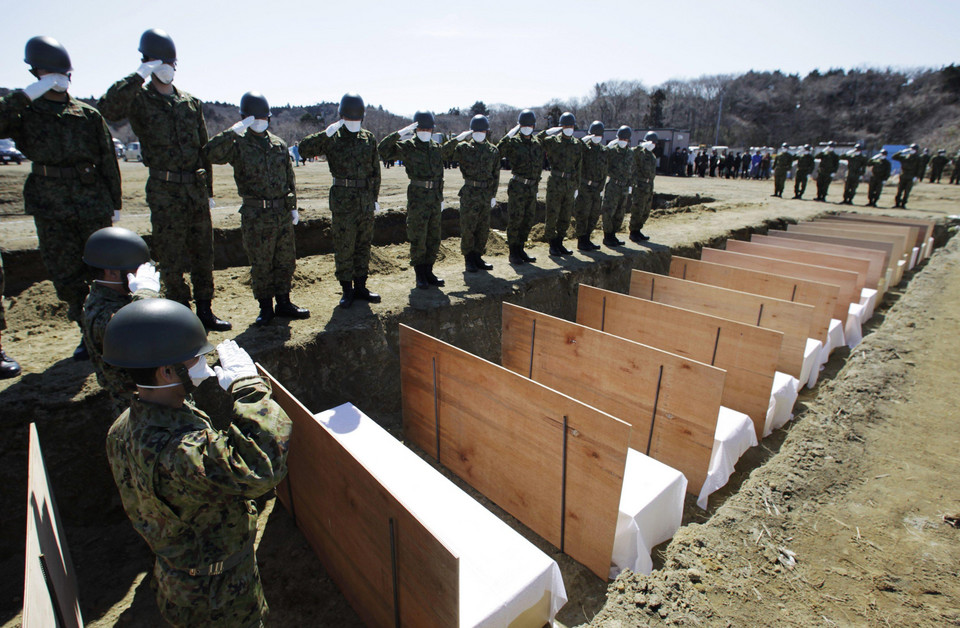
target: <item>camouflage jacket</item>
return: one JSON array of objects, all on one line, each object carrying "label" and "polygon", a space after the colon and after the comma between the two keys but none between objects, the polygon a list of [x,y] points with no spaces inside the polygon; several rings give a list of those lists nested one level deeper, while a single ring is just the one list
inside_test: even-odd
[{"label": "camouflage jacket", "polygon": [[444,168],[441,148],[435,141],[431,140],[424,142],[415,137],[411,139],[400,141],[400,133],[394,132],[384,138],[378,145],[378,149],[382,158],[387,161],[400,159],[410,180],[429,181],[442,181]]},{"label": "camouflage jacket", "polygon": [[612,181],[619,182],[620,185],[633,186],[636,177],[637,169],[637,159],[629,147],[620,148],[619,146],[615,145],[606,147],[608,171],[609,176]]},{"label": "camouflage jacket", "polygon": [[141,289],[134,293],[119,293],[107,287],[94,282],[84,303],[82,324],[84,340],[96,373],[98,383],[105,389],[113,393],[134,390],[134,385],[125,369],[120,369],[107,364],[103,361],[102,354],[103,339],[107,325],[118,310],[129,303],[146,298],[155,298],[160,295],[154,290]]},{"label": "camouflage jacket", "polygon": [[852,179],[858,179],[863,176],[866,170],[868,158],[862,154],[855,154],[853,155],[844,155],[839,159],[846,161],[848,166],[847,174],[847,178]]},{"label": "camouflage jacket", "polygon": [[601,182],[601,187],[607,176],[607,149],[600,143],[589,142],[584,144],[582,156],[581,180],[597,182]]},{"label": "camouflage jacket", "polygon": [[837,171],[839,167],[839,157],[834,151],[828,152],[824,151],[817,154],[816,158],[820,159],[818,173],[828,174],[831,175]]},{"label": "camouflage jacket", "polygon": [[636,171],[638,180],[641,184],[648,183],[652,183],[656,175],[657,159],[653,152],[638,146],[633,149],[636,162]]},{"label": "camouflage jacket", "polygon": [[796,174],[799,176],[806,176],[813,172],[815,165],[814,157],[808,153],[799,156],[797,159],[797,167]]},{"label": "camouflage jacket", "polygon": [[176,409],[135,399],[131,407],[114,422],[107,435],[107,456],[125,510],[137,532],[146,540],[152,551],[170,567],[183,570],[200,567],[225,559],[242,550],[256,530],[257,509],[253,499],[262,495],[279,483],[286,473],[286,459],[292,425],[284,411],[273,401],[269,384],[259,377],[245,377],[232,385],[233,413],[231,425],[222,432],[213,428],[208,416],[188,402]]},{"label": "camouflage jacket", "polygon": [[500,154],[508,160],[513,175],[526,179],[537,180],[541,178],[544,160],[544,150],[542,144],[538,138],[533,136],[525,136],[518,133],[512,137],[505,135],[497,144]]},{"label": "camouflage jacket", "polygon": [[868,164],[872,167],[871,172],[872,178],[878,178],[882,181],[887,179],[890,175],[891,171],[891,165],[888,159],[884,157],[876,157],[869,160]]},{"label": "camouflage jacket", "polygon": [[949,160],[949,158],[944,155],[939,154],[932,157],[930,165],[933,170],[941,169],[941,171],[945,167]]},{"label": "camouflage jacket", "polygon": [[901,163],[901,177],[912,178],[919,176],[920,170],[920,157],[914,153],[912,154],[905,154],[902,150],[892,156],[892,159]]},{"label": "camouflage jacket", "polygon": [[918,176],[922,176],[928,164],[931,159],[931,155],[928,153],[924,153],[920,155],[919,160]]},{"label": "camouflage jacket", "polygon": [[[116,210],[122,207],[121,181],[112,136],[103,118],[97,110],[69,96],[63,104],[42,97],[32,101],[19,89],[0,99],[0,137],[11,137],[25,156],[36,164],[59,167],[93,166],[104,193],[104,202]],[[77,179],[59,179],[30,174],[25,189],[27,213],[34,214],[33,200],[43,204],[42,199],[33,199],[31,187],[42,186],[61,193],[65,201],[71,197],[70,187],[77,184]]]},{"label": "camouflage jacket", "polygon": [[380,158],[375,138],[372,133],[363,128],[355,134],[342,126],[333,136],[329,136],[323,131],[310,135],[299,142],[298,149],[302,159],[326,155],[331,175],[335,178],[348,179],[364,179],[368,181],[368,189],[372,191],[374,198],[378,197],[381,181]]},{"label": "camouflage jacket", "polygon": [[143,161],[146,166],[162,170],[192,172],[198,169],[205,169],[208,192],[212,195],[213,183],[211,167],[202,150],[209,140],[201,103],[198,99],[174,87],[173,93],[168,96],[159,93],[151,82],[144,85],[144,81],[138,74],[134,73],[112,85],[98,103],[98,108],[108,120],[117,121],[126,118],[140,141]]},{"label": "camouflage jacket", "polygon": [[584,145],[582,141],[571,136],[567,137],[560,132],[552,136],[547,136],[545,130],[538,135],[544,150],[552,174],[564,173],[573,175],[570,179],[577,185],[581,176]]},{"label": "camouflage jacket", "polygon": [[776,155],[774,163],[774,171],[781,173],[785,173],[789,171],[793,163],[797,158],[789,152],[783,152]]},{"label": "camouflage jacket", "polygon": [[476,142],[471,138],[461,142],[453,138],[444,143],[442,149],[443,157],[448,160],[453,159],[457,161],[464,180],[487,182],[489,184],[485,189],[491,195],[495,195],[499,186],[500,169],[500,151],[488,141]]},{"label": "camouflage jacket", "polygon": [[278,137],[268,132],[259,137],[249,129],[242,137],[229,130],[225,130],[211,139],[204,149],[204,153],[210,162],[218,164],[230,163],[233,167],[234,176],[239,194],[243,198],[267,200],[284,199],[287,210],[296,210],[295,175],[286,144]]}]

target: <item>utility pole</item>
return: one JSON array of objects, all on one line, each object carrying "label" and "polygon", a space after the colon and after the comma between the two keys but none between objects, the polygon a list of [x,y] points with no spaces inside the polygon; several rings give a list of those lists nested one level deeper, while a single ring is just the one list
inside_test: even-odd
[{"label": "utility pole", "polygon": [[714,146],[718,145],[719,139],[719,131],[722,112],[723,96],[723,91],[721,91],[719,97],[718,114],[715,133],[715,137]]}]

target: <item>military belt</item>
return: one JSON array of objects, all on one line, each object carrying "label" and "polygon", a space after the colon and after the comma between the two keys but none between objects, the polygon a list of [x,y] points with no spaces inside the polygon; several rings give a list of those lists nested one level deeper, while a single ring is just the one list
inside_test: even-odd
[{"label": "military belt", "polygon": [[352,188],[364,188],[368,187],[367,179],[349,179],[333,178],[333,185],[336,186]]},{"label": "military belt", "polygon": [[472,180],[468,180],[464,179],[464,184],[469,187],[480,188],[485,188],[489,186],[489,182],[480,181]]},{"label": "military belt", "polygon": [[176,183],[193,183],[196,179],[196,172],[192,171],[167,171],[153,168],[149,168],[150,178],[156,178],[162,181]]},{"label": "military belt", "polygon": [[172,568],[179,571],[183,571],[194,577],[202,577],[219,575],[236,567],[249,557],[253,551],[256,534],[251,534],[243,549],[223,560],[199,567],[186,569]]},{"label": "military belt", "polygon": [[560,178],[565,179],[573,178],[576,175],[573,173],[569,173],[557,171],[551,171],[551,176],[556,176]]},{"label": "military belt", "polygon": [[604,180],[598,180],[600,181],[592,180],[582,180],[581,182],[585,184],[590,187],[600,187],[604,184]]},{"label": "military belt", "polygon": [[442,185],[442,181],[410,180],[410,185],[417,187],[428,189],[433,189],[438,188]]},{"label": "military belt", "polygon": [[47,166],[35,163],[32,166],[32,172],[42,176],[54,178],[78,178],[79,174],[77,167],[61,167]]},{"label": "military belt", "polygon": [[630,187],[630,183],[626,181],[618,179],[610,178],[609,180],[610,182],[622,187]]},{"label": "military belt", "polygon": [[527,179],[523,178],[518,175],[514,175],[511,180],[516,181],[528,186],[533,185],[538,183],[539,179]]},{"label": "military belt", "polygon": [[243,197],[243,205],[265,209],[272,209],[281,210],[285,209],[286,205],[285,199],[269,199],[271,200]]}]

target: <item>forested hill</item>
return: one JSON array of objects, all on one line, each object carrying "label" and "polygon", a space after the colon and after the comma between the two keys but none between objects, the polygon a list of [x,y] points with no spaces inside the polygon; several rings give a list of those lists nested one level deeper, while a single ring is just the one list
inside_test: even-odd
[{"label": "forested hill", "polygon": [[[869,148],[881,145],[917,142],[923,147],[948,149],[952,153],[960,148],[960,66],[951,65],[940,69],[895,70],[866,69],[814,71],[803,77],[777,71],[703,77],[687,80],[672,80],[650,89],[638,81],[609,81],[595,84],[590,94],[575,100],[552,100],[535,109],[541,118],[541,127],[553,125],[563,110],[574,111],[582,128],[598,118],[609,127],[625,124],[635,127],[670,127],[690,129],[693,143],[714,144],[719,112],[718,144],[736,146],[793,144],[831,140],[846,141],[864,140]],[[290,144],[336,120],[337,103],[329,101],[303,107],[286,105],[274,108],[271,129]],[[507,105],[485,105],[480,99],[474,105],[438,114],[438,131],[456,133],[467,128],[471,116],[478,111],[490,114],[493,135],[497,137],[514,125],[519,108]],[[380,106],[368,106],[365,125],[379,138],[409,122]],[[240,117],[236,105],[208,101],[203,108],[211,135],[225,129]],[[112,126],[114,134],[126,143],[134,138],[128,124]],[[9,90],[0,88],[0,97]],[[82,99],[94,105],[94,99]]]}]

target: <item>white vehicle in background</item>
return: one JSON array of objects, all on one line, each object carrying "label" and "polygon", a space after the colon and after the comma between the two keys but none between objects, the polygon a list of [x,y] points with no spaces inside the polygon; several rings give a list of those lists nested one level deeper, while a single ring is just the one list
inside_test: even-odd
[{"label": "white vehicle in background", "polygon": [[139,142],[131,142],[126,148],[124,154],[124,161],[142,161],[141,147]]},{"label": "white vehicle in background", "polygon": [[113,142],[115,149],[116,156],[118,159],[124,157],[125,153],[125,148],[122,142],[118,138],[113,138]]}]

